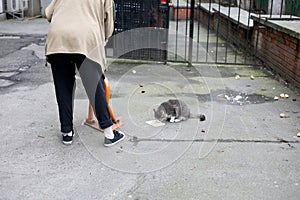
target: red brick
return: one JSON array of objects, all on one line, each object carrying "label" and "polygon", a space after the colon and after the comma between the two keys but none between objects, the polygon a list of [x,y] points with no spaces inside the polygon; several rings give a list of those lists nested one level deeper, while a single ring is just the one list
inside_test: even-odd
[{"label": "red brick", "polygon": [[289,46],[291,43],[291,41],[287,39],[285,39],[285,45]]},{"label": "red brick", "polygon": [[285,66],[289,69],[294,68],[292,67],[296,65],[295,59],[290,59],[289,57],[285,57],[285,59],[284,60],[287,65],[283,65]]},{"label": "red brick", "polygon": [[278,37],[283,37],[283,33],[279,31],[273,29],[273,34],[277,35],[275,36]]},{"label": "red brick", "polygon": [[285,42],[282,36],[275,36],[275,40],[276,39],[278,43],[284,44]]},{"label": "red brick", "polygon": [[297,57],[295,53],[293,52],[295,51],[283,51],[283,54],[284,56],[289,58],[290,59],[296,60]]},{"label": "red brick", "polygon": [[271,37],[271,42],[273,43],[277,43],[277,39],[273,37]]},{"label": "red brick", "polygon": [[287,34],[284,34],[283,37],[286,41],[287,40],[292,43],[297,44],[298,43],[298,39]]},{"label": "red brick", "polygon": [[262,39],[268,42],[272,42],[271,37],[268,36],[264,34],[262,37]]}]

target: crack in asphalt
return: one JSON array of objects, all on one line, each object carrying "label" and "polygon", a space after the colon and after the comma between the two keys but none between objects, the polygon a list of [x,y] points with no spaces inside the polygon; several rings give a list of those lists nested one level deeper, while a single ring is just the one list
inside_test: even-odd
[{"label": "crack in asphalt", "polygon": [[249,139],[206,139],[197,139],[191,140],[173,139],[154,139],[140,138],[134,137],[129,140],[129,141],[134,143],[143,142],[204,142],[211,143],[209,142],[228,143],[269,143],[276,144],[287,143],[287,144],[291,143],[296,144],[300,144],[300,140],[286,140],[282,139],[272,140],[267,140]]}]

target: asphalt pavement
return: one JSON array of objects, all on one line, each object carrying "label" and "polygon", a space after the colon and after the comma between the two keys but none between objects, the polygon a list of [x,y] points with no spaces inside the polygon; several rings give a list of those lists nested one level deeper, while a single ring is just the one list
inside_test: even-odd
[{"label": "asphalt pavement", "polygon": [[[0,128],[0,199],[132,199],[136,200],[153,199],[173,200],[194,199],[300,199],[300,137],[296,137],[300,130],[300,97],[298,93],[290,89],[264,68],[241,65],[196,65],[189,67],[182,63],[166,63],[146,62],[118,59],[109,59],[109,69],[106,75],[111,85],[111,104],[116,116],[125,124],[119,128],[126,134],[126,139],[112,148],[103,147],[103,134],[83,124],[88,112],[88,101],[79,76],[76,80],[77,87],[74,104],[74,122],[76,133],[73,144],[69,146],[62,145],[59,128],[58,113],[50,67],[45,67],[44,46],[48,25],[46,19],[35,19],[22,21],[12,20],[0,22]],[[145,123],[154,119],[153,109],[157,108],[159,104],[171,98],[183,99],[194,114],[205,113],[207,120],[203,122],[193,119],[177,123],[169,123],[156,127]]]}]

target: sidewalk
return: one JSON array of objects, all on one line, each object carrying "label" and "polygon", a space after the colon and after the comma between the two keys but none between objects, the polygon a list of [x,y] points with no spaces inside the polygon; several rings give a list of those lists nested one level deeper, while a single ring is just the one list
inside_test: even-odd
[{"label": "sidewalk", "polygon": [[[8,92],[9,88],[0,91],[1,118],[0,125],[0,199],[132,199],[136,200],[153,199],[264,199],[298,199],[300,195],[300,138],[295,135],[300,132],[300,97],[270,76],[262,70],[242,65],[232,66],[197,65],[188,69],[184,64],[170,63],[166,65],[151,63],[126,62],[109,60],[111,62],[107,75],[111,85],[111,103],[116,115],[126,124],[120,128],[126,133],[127,139],[113,148],[104,148],[103,143],[103,134],[81,124],[87,116],[88,102],[79,78],[77,80],[77,87],[74,108],[74,122],[76,130],[75,142],[70,146],[64,146],[60,139],[57,108],[50,68],[42,68],[43,58],[36,57],[36,64],[24,72],[24,76],[43,77],[42,80],[19,86],[15,86]],[[193,119],[184,122],[157,127],[152,127],[144,122],[154,119],[153,109],[168,98],[181,98],[190,106],[193,113],[205,113],[207,119],[204,123]],[[48,24],[43,18],[31,21],[21,22],[10,21],[0,22],[0,35],[45,35]],[[36,44],[20,50],[15,55],[32,50],[37,56],[43,52],[43,44]],[[278,96],[282,93],[288,94],[290,98],[274,100],[274,96]],[[289,118],[280,118],[280,113],[284,113]],[[32,81],[27,77],[24,83]],[[252,74],[254,80],[249,79]],[[236,78],[237,73],[241,78]]]}]

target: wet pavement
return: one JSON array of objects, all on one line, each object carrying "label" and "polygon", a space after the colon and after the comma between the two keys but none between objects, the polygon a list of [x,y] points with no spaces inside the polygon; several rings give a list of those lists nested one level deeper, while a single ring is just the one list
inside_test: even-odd
[{"label": "wet pavement", "polygon": [[[81,124],[87,116],[88,102],[79,77],[77,77],[77,86],[74,105],[74,123],[76,131],[74,142],[71,146],[62,145],[59,131],[58,114],[50,68],[44,66],[43,47],[46,32],[47,22],[41,18],[23,23],[14,21],[0,22],[0,42],[1,46],[0,63],[0,102],[1,106],[0,137],[0,199],[171,199],[297,199],[300,195],[300,156],[300,138],[296,136],[300,131],[300,95],[292,90],[265,69],[242,65],[228,65],[200,64],[189,67],[181,63],[159,63],[109,59],[110,64],[107,76],[111,86],[111,104],[115,113],[125,124],[120,129],[126,133],[126,140],[112,148],[103,147],[103,134]],[[152,127],[144,122],[154,119],[153,110],[162,102],[171,98],[178,98],[185,101],[193,113],[205,113],[207,120],[203,122],[193,119],[178,123],[168,123],[160,127]],[[288,94],[288,98],[281,98],[280,94]],[[286,117],[280,117],[283,112]],[[15,38],[4,38],[10,36]]]}]

